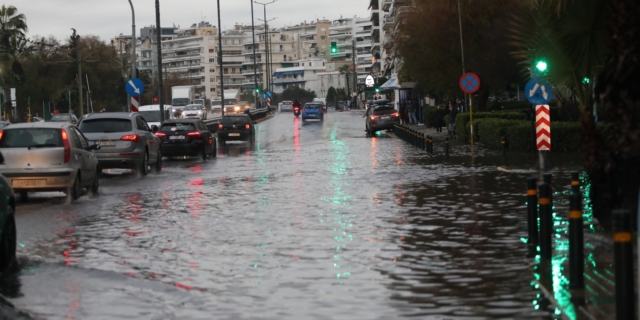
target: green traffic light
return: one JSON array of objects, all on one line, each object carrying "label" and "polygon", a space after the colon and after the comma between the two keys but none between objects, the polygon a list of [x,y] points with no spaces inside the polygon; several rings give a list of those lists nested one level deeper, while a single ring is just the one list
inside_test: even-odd
[{"label": "green traffic light", "polygon": [[590,79],[588,77],[584,77],[583,80],[583,84],[588,84],[590,83]]},{"label": "green traffic light", "polygon": [[537,62],[536,67],[538,71],[543,72],[547,71],[548,66],[546,61],[542,60],[541,60]]},{"label": "green traffic light", "polygon": [[381,90],[379,88],[375,88],[375,90],[377,93]]}]

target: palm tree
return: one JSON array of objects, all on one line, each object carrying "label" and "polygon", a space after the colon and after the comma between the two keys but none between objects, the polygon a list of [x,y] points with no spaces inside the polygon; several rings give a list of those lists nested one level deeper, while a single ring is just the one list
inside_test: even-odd
[{"label": "palm tree", "polygon": [[347,93],[350,94],[351,92],[349,85],[350,81],[349,82],[349,77],[350,71],[351,69],[349,65],[345,64],[339,68],[340,75],[346,75],[346,79]]},{"label": "palm tree", "polygon": [[17,14],[17,7],[3,5],[0,8],[0,65],[4,71],[0,76],[4,91],[5,101],[10,101],[10,94],[9,87],[16,82],[15,73],[22,70],[16,57],[17,47],[23,40],[18,38],[23,38],[28,29],[25,14]]},{"label": "palm tree", "polygon": [[[637,30],[636,24],[640,2],[633,0],[530,0],[529,8],[514,18],[513,43],[517,49],[514,54],[528,71],[536,60],[545,59],[550,67],[545,78],[555,86],[558,100],[563,108],[576,106],[581,116],[581,123],[585,154],[584,165],[591,181],[590,196],[593,206],[594,216],[606,227],[610,226],[612,210],[618,208],[637,209],[640,180],[640,122],[640,94],[637,89],[637,80],[640,76],[638,64],[640,46],[637,36],[628,30]],[[593,111],[594,104],[598,109],[598,127]]]}]

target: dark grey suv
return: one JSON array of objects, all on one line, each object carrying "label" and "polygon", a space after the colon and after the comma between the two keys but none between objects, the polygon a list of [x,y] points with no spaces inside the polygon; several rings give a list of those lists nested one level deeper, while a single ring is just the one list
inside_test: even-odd
[{"label": "dark grey suv", "polygon": [[162,167],[162,156],[160,148],[160,139],[155,136],[156,126],[150,128],[142,116],[137,113],[115,112],[89,114],[83,118],[77,126],[80,130],[91,143],[101,145],[101,150],[94,151],[102,169],[111,168],[127,168],[137,170],[142,175],[149,174],[152,164],[158,173]]}]

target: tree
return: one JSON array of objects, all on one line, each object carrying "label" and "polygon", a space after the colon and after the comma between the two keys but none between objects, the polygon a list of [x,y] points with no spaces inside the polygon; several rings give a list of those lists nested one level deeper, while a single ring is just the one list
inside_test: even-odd
[{"label": "tree", "polygon": [[340,76],[346,75],[345,80],[346,78],[346,87],[347,93],[351,93],[350,86],[349,76],[352,72],[352,67],[349,65],[345,64],[338,69],[340,73]]},{"label": "tree", "polygon": [[[397,20],[397,27],[392,39],[391,46],[399,59],[399,76],[401,81],[417,82],[416,89],[424,94],[451,98],[463,96],[458,84],[463,70],[462,64],[457,2],[452,0],[440,1],[415,1],[411,10],[403,11],[402,18]],[[465,68],[467,72],[472,71],[478,74],[482,80],[482,86],[478,93],[480,97],[479,109],[484,110],[489,94],[501,91],[510,84],[519,82],[524,79],[518,73],[517,65],[510,53],[507,35],[504,31],[508,25],[510,14],[519,12],[522,1],[504,0],[463,0],[461,4],[465,55]]]},{"label": "tree", "polygon": [[307,102],[311,102],[316,96],[315,92],[304,89],[296,86],[286,88],[280,96],[281,100],[284,101],[288,100],[293,101],[297,100],[303,104]]},{"label": "tree", "polygon": [[336,90],[332,85],[328,90],[326,98],[327,102],[327,103],[332,102],[333,102],[336,107],[337,105],[337,92]]},{"label": "tree", "polygon": [[4,70],[9,70],[9,72],[4,72],[1,77],[5,100],[10,102],[10,87],[18,82],[18,78],[22,68],[17,60],[17,46],[25,35],[28,29],[25,14],[17,14],[17,7],[3,5],[0,8],[0,66]]}]

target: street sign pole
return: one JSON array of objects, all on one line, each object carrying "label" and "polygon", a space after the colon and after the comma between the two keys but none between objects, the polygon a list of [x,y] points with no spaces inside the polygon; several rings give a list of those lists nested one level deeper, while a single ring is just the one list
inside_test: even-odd
[{"label": "street sign pole", "polygon": [[525,95],[528,101],[535,106],[535,115],[536,129],[536,147],[539,152],[539,167],[541,171],[546,170],[547,165],[548,153],[551,148],[551,131],[550,112],[548,104],[553,96],[553,87],[548,81],[535,75],[536,76],[529,80],[525,87]]},{"label": "street sign pole", "polygon": [[469,72],[462,75],[459,82],[460,87],[464,93],[470,94],[469,95],[470,119],[471,144],[471,148],[472,158],[474,155],[474,142],[473,121],[472,98],[472,94],[478,91],[481,84],[481,82],[477,74]]}]

